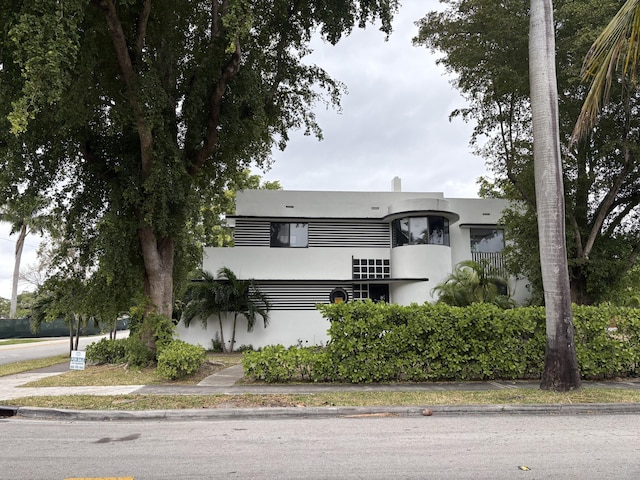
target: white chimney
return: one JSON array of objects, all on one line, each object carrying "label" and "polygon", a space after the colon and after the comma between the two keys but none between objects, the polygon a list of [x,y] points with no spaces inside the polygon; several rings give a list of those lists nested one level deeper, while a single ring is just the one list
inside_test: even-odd
[{"label": "white chimney", "polygon": [[392,191],[395,192],[400,192],[402,191],[401,184],[401,178],[397,176],[393,178],[392,183]]}]

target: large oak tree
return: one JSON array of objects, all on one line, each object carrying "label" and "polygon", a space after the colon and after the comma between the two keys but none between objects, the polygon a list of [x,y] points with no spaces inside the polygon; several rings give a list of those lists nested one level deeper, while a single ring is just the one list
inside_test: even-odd
[{"label": "large oak tree", "polygon": [[214,201],[227,182],[254,161],[264,165],[274,144],[284,147],[292,127],[320,135],[311,107],[320,99],[337,105],[342,88],[321,67],[304,62],[312,35],[318,33],[332,44],[355,28],[377,21],[388,34],[398,0],[63,0],[26,0],[1,3],[0,14],[0,184],[9,202],[18,200],[24,189],[6,189],[13,184],[47,196],[65,223],[66,237],[78,251],[91,251],[87,263],[99,258],[104,277],[118,282],[118,276],[140,274],[152,310],[165,316],[171,315],[175,273],[186,254],[188,223],[197,223],[201,205]]}]

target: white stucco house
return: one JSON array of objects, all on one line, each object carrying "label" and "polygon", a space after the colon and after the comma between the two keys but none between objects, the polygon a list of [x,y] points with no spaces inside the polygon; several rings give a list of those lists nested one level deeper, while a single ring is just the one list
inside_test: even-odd
[{"label": "white stucco house", "polygon": [[[313,345],[326,343],[329,324],[314,307],[319,303],[328,303],[337,296],[349,301],[369,298],[405,305],[433,300],[432,289],[449,274],[459,261],[484,258],[501,267],[504,233],[499,224],[501,213],[508,204],[506,200],[447,198],[441,193],[416,193],[402,192],[396,177],[393,192],[287,191],[253,190],[237,192],[236,215],[227,218],[234,231],[234,248],[205,248],[203,269],[215,273],[222,267],[228,267],[241,279],[254,279],[271,301],[271,324],[265,329],[259,320],[253,332],[247,334],[246,323],[239,322],[235,347],[245,344],[259,347],[272,344],[295,345]],[[186,329],[181,322],[177,332],[183,340],[209,347],[218,329],[217,318],[210,318],[207,330],[195,321]],[[518,302],[529,295],[523,281],[511,279],[510,293]],[[230,339],[230,332],[225,331],[225,340]]]}]

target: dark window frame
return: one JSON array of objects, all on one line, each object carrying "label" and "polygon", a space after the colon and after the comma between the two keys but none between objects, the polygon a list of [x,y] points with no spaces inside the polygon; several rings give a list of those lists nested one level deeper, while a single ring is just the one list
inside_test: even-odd
[{"label": "dark window frame", "polygon": [[[308,248],[309,241],[308,228],[309,223],[303,222],[270,222],[270,248]],[[293,225],[295,229],[295,235],[293,235],[295,239],[292,245],[292,227]],[[286,233],[282,231],[286,229]],[[298,238],[299,235],[301,239]]]},{"label": "dark window frame", "polygon": [[[435,215],[421,215],[404,217],[393,220],[392,225],[392,246],[396,247],[408,245],[419,245],[424,244],[435,245],[450,246],[450,238],[449,221],[446,217]],[[436,228],[440,230],[436,235]],[[426,230],[424,227],[426,223]]]}]

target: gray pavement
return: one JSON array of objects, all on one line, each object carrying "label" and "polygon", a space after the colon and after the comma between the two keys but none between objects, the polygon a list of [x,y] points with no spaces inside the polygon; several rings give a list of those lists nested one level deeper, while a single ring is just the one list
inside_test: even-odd
[{"label": "gray pavement", "polygon": [[[59,418],[88,420],[175,419],[213,419],[230,418],[336,416],[369,415],[424,415],[427,408],[434,414],[443,415],[478,414],[598,414],[640,413],[640,403],[624,404],[520,405],[413,406],[359,407],[317,407],[177,410],[159,410],[139,412],[125,411],[81,411],[23,407],[19,407],[20,398],[30,396],[82,395],[115,395],[138,394],[144,395],[283,394],[309,394],[340,391],[381,392],[389,391],[404,392],[465,390],[493,390],[527,388],[538,388],[538,382],[512,381],[465,382],[446,382],[399,384],[305,384],[283,385],[248,385],[236,384],[244,376],[240,365],[228,368],[206,378],[196,386],[174,385],[149,385],[62,387],[22,387],[26,383],[68,371],[68,363],[29,372],[0,378],[0,405],[0,415],[15,415],[31,418]],[[593,388],[603,388],[640,389],[640,380],[584,383]]]}]

